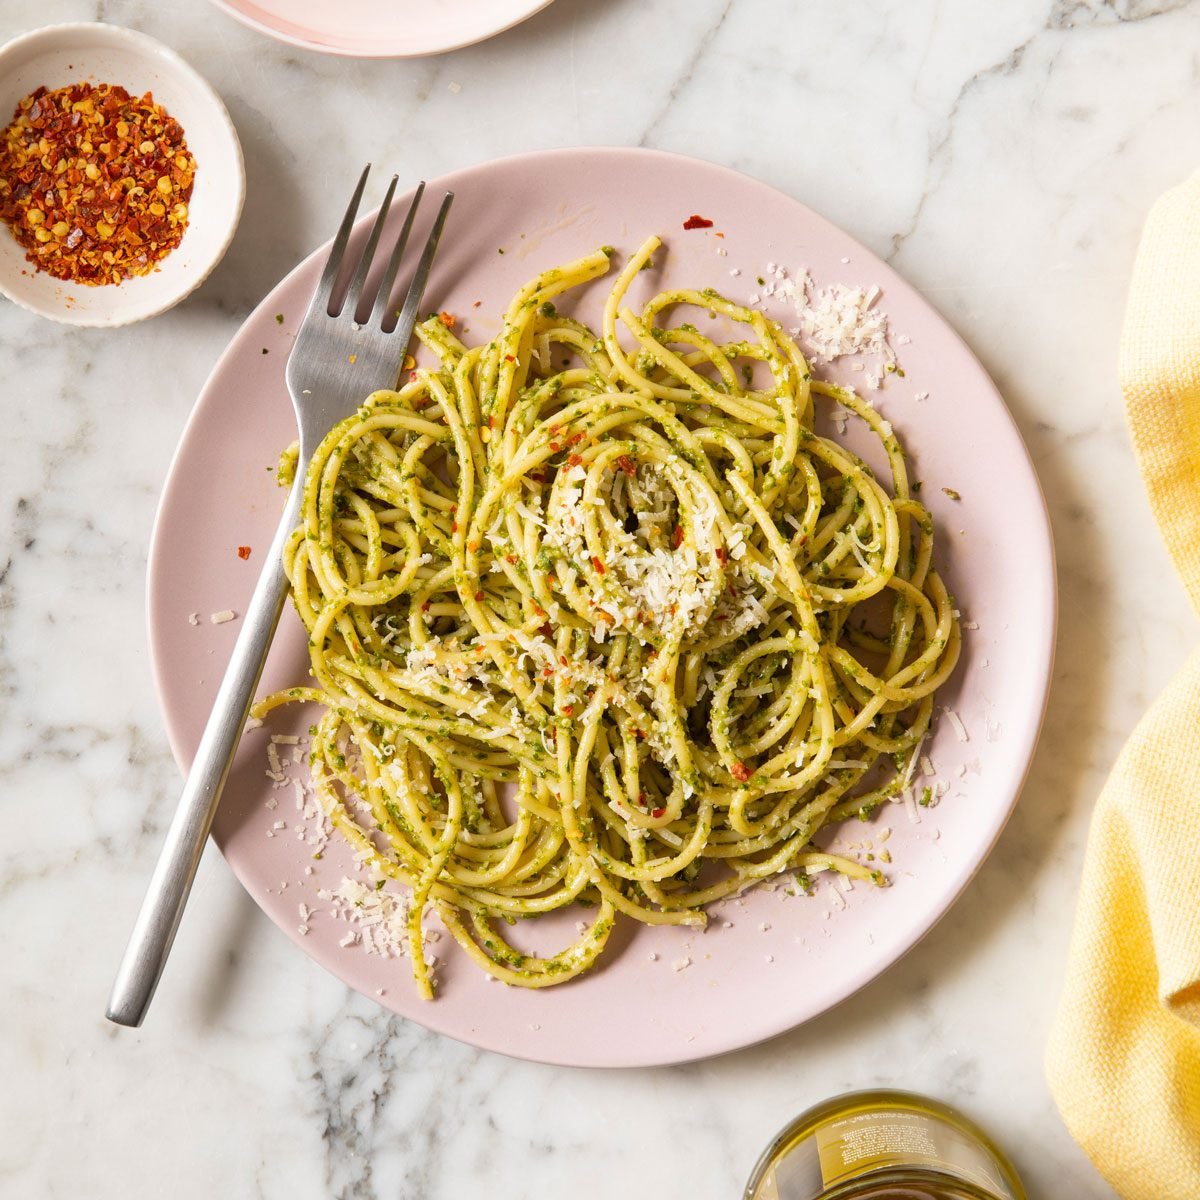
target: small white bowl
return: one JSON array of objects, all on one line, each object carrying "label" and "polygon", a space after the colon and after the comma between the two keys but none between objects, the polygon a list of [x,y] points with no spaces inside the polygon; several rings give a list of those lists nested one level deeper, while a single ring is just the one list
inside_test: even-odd
[{"label": "small white bowl", "polygon": [[85,286],[59,280],[33,266],[5,223],[0,222],[0,292],[24,307],[54,320],[79,326],[112,327],[141,320],[169,309],[200,285],[223,257],[236,229],[244,201],[245,177],[240,140],[221,100],[207,82],[175,52],[142,33],[100,22],[53,25],[18,37],[0,48],[0,130],[8,124],[19,101],[40,86],[52,89],[79,82],[120,84],[136,97],[150,90],[156,102],[178,121],[197,164],[188,225],[179,246],[162,259],[155,270],[113,285]]}]

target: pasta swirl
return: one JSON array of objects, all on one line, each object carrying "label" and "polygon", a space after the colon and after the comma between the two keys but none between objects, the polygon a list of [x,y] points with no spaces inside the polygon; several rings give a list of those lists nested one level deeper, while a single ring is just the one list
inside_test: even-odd
[{"label": "pasta swirl", "polygon": [[[598,334],[557,310],[554,300],[610,270],[609,251],[543,272],[517,293],[494,340],[471,348],[435,317],[417,330],[439,367],[415,371],[399,391],[378,391],[328,435],[306,471],[302,520],[284,554],[295,606],[308,632],[313,684],[261,700],[255,715],[295,699],[324,706],[312,738],[311,775],[325,813],[374,869],[410,888],[409,935],[417,987],[433,995],[422,943],[422,913],[433,905],[461,947],[484,969],[510,985],[548,987],[586,971],[603,951],[618,913],[648,924],[703,925],[706,905],[784,871],[831,870],[883,883],[877,871],[813,846],[818,830],[852,815],[863,815],[907,786],[932,716],[934,693],[955,667],[961,640],[952,602],[932,565],[933,523],[910,485],[903,452],[891,426],[854,392],[813,378],[801,350],[774,320],[710,291],[666,290],[635,313],[626,292],[661,243],[651,237],[616,276]],[[553,956],[523,953],[498,933],[498,924],[585,903],[592,916],[584,934]],[[879,439],[890,477],[886,488],[859,456],[814,429],[815,401],[848,408]],[[691,310],[716,315],[733,336],[720,341],[677,317]]]}]

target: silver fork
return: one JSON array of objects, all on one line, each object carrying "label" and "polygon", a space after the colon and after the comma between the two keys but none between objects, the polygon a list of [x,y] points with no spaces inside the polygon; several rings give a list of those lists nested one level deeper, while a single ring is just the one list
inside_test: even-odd
[{"label": "silver fork", "polygon": [[[295,480],[243,623],[121,963],[106,1012],[110,1021],[137,1027],[144,1018],[169,954],[289,587],[281,565],[284,544],[298,522],[306,466],[323,437],[374,390],[395,385],[453,195],[446,192],[398,315],[394,315],[388,303],[425,185],[419,184],[378,286],[368,295],[366,286],[397,183],[393,176],[345,296],[339,304],[334,290],[370,169],[369,164],[361,175],[288,360],[285,375],[299,427],[299,456]],[[365,304],[371,311],[360,325],[355,316]]]}]

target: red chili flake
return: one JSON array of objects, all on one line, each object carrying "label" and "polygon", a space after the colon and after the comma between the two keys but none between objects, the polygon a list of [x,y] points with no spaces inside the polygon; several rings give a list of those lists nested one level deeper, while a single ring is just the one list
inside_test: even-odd
[{"label": "red chili flake", "polygon": [[689,230],[707,228],[713,227],[713,221],[697,214],[693,214],[684,221],[683,226],[684,230]]},{"label": "red chili flake", "polygon": [[420,607],[420,611],[424,612],[428,610],[430,606],[430,600],[426,600],[421,603]]},{"label": "red chili flake", "polygon": [[506,354],[504,357],[504,361],[511,363],[515,363],[516,360],[514,356],[510,354]]},{"label": "red chili flake", "polygon": [[481,306],[482,302],[481,300],[477,300],[473,302],[472,307],[477,308]]},{"label": "red chili flake", "polygon": [[574,710],[574,705],[568,704],[563,706],[561,710],[563,714],[568,717],[572,715]]},{"label": "red chili flake", "polygon": [[249,558],[251,554],[251,547],[247,545],[242,545],[237,548],[237,554],[240,559],[245,560]]},{"label": "red chili flake", "polygon": [[636,474],[636,463],[627,455],[623,454],[616,458],[614,465],[619,470],[632,477]]},{"label": "red chili flake", "polygon": [[419,374],[415,370],[410,372],[409,377],[409,382],[416,382]]},{"label": "red chili flake", "polygon": [[456,533],[459,527],[457,521],[452,521],[451,528],[451,533]]},{"label": "red chili flake", "polygon": [[494,416],[488,415],[486,422],[486,426],[490,429],[494,427]]},{"label": "red chili flake", "polygon": [[738,761],[733,764],[730,770],[735,779],[743,783],[749,780],[752,774],[752,770],[742,762]]},{"label": "red chili flake", "polygon": [[481,602],[484,597],[483,591],[478,591],[474,594],[474,598],[476,602]]},{"label": "red chili flake", "polygon": [[547,639],[553,637],[553,628],[548,622],[539,627],[539,633]]},{"label": "red chili flake", "polygon": [[719,564],[724,565],[728,562],[728,553],[723,547],[717,547],[715,553],[715,555]]},{"label": "red chili flake", "polygon": [[582,457],[578,454],[571,454],[567,461],[567,467],[574,467],[582,464]]},{"label": "red chili flake", "polygon": [[543,676],[546,678],[550,678],[553,674],[553,670],[548,667],[543,669]]},{"label": "red chili flake", "polygon": [[681,525],[676,525],[673,533],[672,542],[672,546],[674,549],[678,549],[684,540],[684,534]]},{"label": "red chili flake", "polygon": [[593,556],[592,560],[592,564],[598,574],[605,575],[605,568],[601,559],[597,556]]},{"label": "red chili flake", "polygon": [[665,807],[657,807],[651,811],[652,818],[657,819],[665,815],[667,811]]},{"label": "red chili flake", "polygon": [[566,444],[569,446],[573,446],[578,444],[582,441],[586,440],[588,436],[586,432],[581,431],[568,438]]},{"label": "red chili flake", "polygon": [[535,601],[532,606],[536,615],[541,616],[547,616],[545,609],[540,606],[540,604]]},{"label": "red chili flake", "polygon": [[511,564],[516,564],[518,561],[518,556],[511,553],[505,556],[505,561]]},{"label": "red chili flake", "polygon": [[456,317],[451,313],[447,311],[441,311],[438,315],[439,321],[448,329],[454,329],[456,322]]},{"label": "red chili flake", "polygon": [[187,226],[196,164],[188,149],[181,126],[147,93],[137,98],[117,85],[76,83],[50,91],[42,86],[21,100],[0,139],[0,219],[9,224],[28,261],[57,278],[90,286],[114,284],[129,276],[145,274],[178,245]]}]

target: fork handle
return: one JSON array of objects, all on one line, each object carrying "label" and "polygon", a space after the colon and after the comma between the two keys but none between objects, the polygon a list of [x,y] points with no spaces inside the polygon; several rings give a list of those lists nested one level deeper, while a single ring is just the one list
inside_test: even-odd
[{"label": "fork handle", "polygon": [[197,750],[116,977],[107,1010],[107,1018],[120,1025],[135,1027],[142,1023],[169,954],[247,717],[289,586],[282,565],[283,548],[297,521],[303,491],[304,463],[298,463],[295,482],[254,591],[246,609],[239,634]]}]

